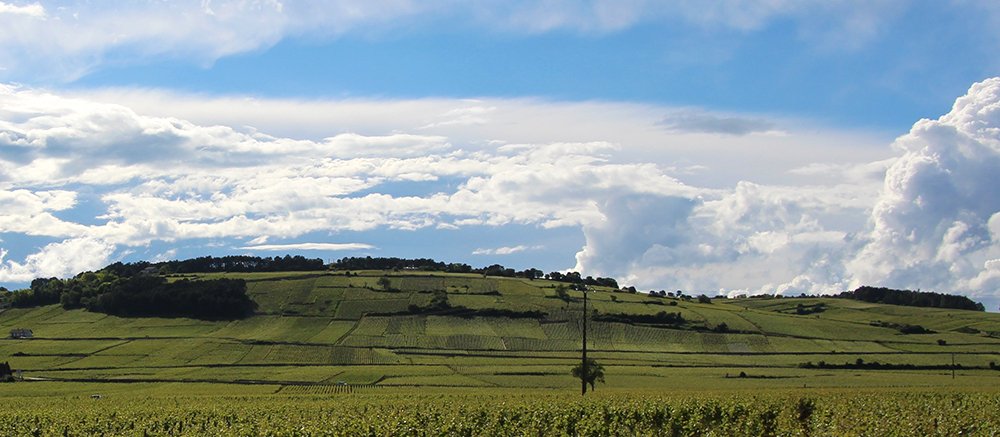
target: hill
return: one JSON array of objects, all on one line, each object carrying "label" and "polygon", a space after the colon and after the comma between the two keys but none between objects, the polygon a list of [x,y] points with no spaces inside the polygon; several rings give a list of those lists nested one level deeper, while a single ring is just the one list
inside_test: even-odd
[{"label": "hill", "polygon": [[[34,308],[12,308],[0,313],[0,330],[31,329],[34,338],[0,340],[0,359],[30,378],[73,381],[163,382],[265,384],[282,391],[324,390],[352,383],[352,387],[575,387],[568,370],[578,361],[581,339],[582,293],[556,280],[463,273],[365,270],[247,273],[200,273],[167,275],[166,281],[242,280],[257,307],[253,316],[234,320],[201,320],[185,318],[127,318],[52,305]],[[609,387],[666,388],[934,385],[996,383],[1000,371],[992,369],[1000,359],[1000,315],[982,312],[896,306],[833,298],[690,299],[623,292],[617,288],[594,286],[590,296],[589,349],[606,368]],[[961,369],[957,382],[950,380],[952,357]]]}]

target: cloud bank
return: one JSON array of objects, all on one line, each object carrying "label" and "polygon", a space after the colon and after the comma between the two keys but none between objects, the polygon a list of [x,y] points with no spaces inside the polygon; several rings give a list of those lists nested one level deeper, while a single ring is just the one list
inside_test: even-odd
[{"label": "cloud bank", "polygon": [[[1000,194],[992,181],[1000,169],[1000,78],[975,84],[944,117],[916,122],[911,131],[877,153],[868,152],[872,138],[845,132],[818,135],[785,120],[750,115],[701,113],[696,117],[674,117],[672,126],[663,126],[664,114],[678,114],[677,109],[639,105],[508,100],[447,100],[306,102],[208,98],[193,105],[192,97],[121,91],[72,96],[13,86],[0,86],[0,235],[49,239],[34,250],[0,241],[0,282],[26,281],[36,276],[61,276],[96,267],[151,244],[218,244],[234,250],[367,250],[373,243],[317,243],[350,240],[361,233],[460,232],[472,245],[468,253],[497,255],[534,252],[551,229],[580,229],[584,247],[567,248],[565,265],[590,275],[615,277],[635,286],[710,292],[824,293],[866,284],[963,293],[995,303],[1000,271]],[[478,234],[513,226],[535,229],[512,245],[476,243]],[[299,121],[306,138],[276,133],[266,125],[268,110]],[[737,125],[739,136],[717,127]],[[157,114],[150,104],[179,115]],[[828,159],[847,155],[856,159],[847,162]],[[217,117],[244,117],[242,124]],[[851,147],[858,137],[870,142]],[[540,116],[549,127],[536,128]]]}]

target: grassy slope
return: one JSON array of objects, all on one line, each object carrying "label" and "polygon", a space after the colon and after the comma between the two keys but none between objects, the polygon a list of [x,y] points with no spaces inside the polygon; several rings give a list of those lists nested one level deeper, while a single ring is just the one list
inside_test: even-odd
[{"label": "grassy slope", "polygon": [[[0,330],[23,326],[34,330],[35,340],[0,340],[0,358],[31,377],[86,380],[221,382],[245,381],[278,385],[355,383],[386,386],[533,387],[574,387],[567,370],[578,360],[580,300],[566,302],[555,297],[556,282],[417,272],[390,273],[392,291],[383,291],[376,283],[385,273],[372,271],[355,276],[309,273],[225,274],[247,280],[250,294],[260,305],[258,316],[234,322],[210,322],[186,319],[120,318],[53,306],[31,309],[11,309],[0,314]],[[843,386],[997,385],[1000,371],[964,370],[955,382],[948,372],[928,370],[892,371],[825,370],[798,369],[798,363],[872,361],[929,365],[949,364],[953,355],[964,366],[987,366],[990,361],[1000,362],[1000,337],[1000,314],[878,305],[838,299],[760,299],[718,300],[708,305],[604,290],[590,294],[592,306],[602,313],[654,314],[660,311],[680,312],[690,327],[712,328],[724,322],[733,332],[727,333],[598,322],[591,323],[591,353],[606,366],[609,382],[619,387],[728,388]],[[548,313],[545,319],[463,318],[427,315],[375,316],[429,303],[434,289],[447,291],[450,304],[479,309],[494,308]],[[874,321],[921,325],[938,333],[904,336],[894,329],[870,325]],[[826,312],[802,316],[793,314],[797,304],[826,304]],[[725,378],[743,371],[766,380]]]}]

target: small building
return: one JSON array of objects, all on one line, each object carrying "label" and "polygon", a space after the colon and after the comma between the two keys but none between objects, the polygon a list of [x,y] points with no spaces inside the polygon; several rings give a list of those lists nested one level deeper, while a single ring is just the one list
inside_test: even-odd
[{"label": "small building", "polygon": [[15,339],[22,339],[33,338],[33,333],[31,329],[23,328],[15,328],[10,331],[10,338]]}]

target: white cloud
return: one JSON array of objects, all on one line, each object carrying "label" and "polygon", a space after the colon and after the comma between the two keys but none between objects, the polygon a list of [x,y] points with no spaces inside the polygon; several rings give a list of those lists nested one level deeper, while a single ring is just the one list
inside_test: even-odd
[{"label": "white cloud", "polygon": [[538,250],[544,247],[536,245],[534,246],[518,245],[516,246],[506,246],[495,248],[477,248],[471,253],[474,255],[509,255],[532,250]]},{"label": "white cloud", "polygon": [[107,264],[111,254],[115,251],[115,246],[98,239],[82,237],[48,244],[35,253],[27,256],[23,263],[4,259],[8,252],[0,248],[0,282],[26,282],[38,277],[68,277],[80,272],[100,268]]},{"label": "white cloud", "polygon": [[713,2],[710,6],[699,2],[663,2],[639,0],[549,1],[544,2],[487,0],[476,2],[389,0],[304,0],[292,2],[235,0],[151,2],[92,2],[76,0],[47,9],[38,2],[21,5],[0,2],[0,27],[9,30],[0,34],[0,64],[16,77],[73,79],[103,65],[137,62],[154,57],[169,57],[208,64],[222,57],[268,48],[288,37],[333,38],[349,33],[368,35],[423,26],[439,26],[443,23],[473,31],[487,30],[521,34],[532,34],[562,30],[589,33],[613,32],[648,23],[680,24],[706,30],[757,31],[778,20],[789,20],[799,25],[801,37],[834,46],[856,46],[870,40],[888,19],[898,14],[899,5],[892,1],[854,3],[819,1],[781,1],[765,0]]},{"label": "white cloud", "polygon": [[374,249],[375,247],[369,244],[361,243],[292,243],[288,244],[251,245],[240,247],[236,249],[254,251],[295,251],[300,250],[317,251],[338,251],[361,250]]},{"label": "white cloud", "polygon": [[40,3],[31,3],[20,6],[4,2],[0,2],[0,15],[6,14],[13,15],[20,15],[35,18],[44,18],[46,14],[45,9]]},{"label": "white cloud", "polygon": [[46,236],[59,237],[82,236],[87,233],[89,227],[60,219],[54,213],[71,209],[76,203],[76,193],[68,190],[32,191],[21,189],[7,191],[0,188],[0,204],[3,208],[0,212],[0,232],[12,232],[35,236]]},{"label": "white cloud", "polygon": [[153,262],[163,262],[177,259],[177,253],[178,253],[177,249],[170,249],[154,256],[150,261]]},{"label": "white cloud", "polygon": [[[417,229],[447,225],[487,224],[493,226],[516,223],[546,226],[575,226],[593,219],[596,211],[589,199],[619,191],[649,193],[694,193],[698,191],[662,173],[655,164],[607,162],[619,147],[605,142],[532,144],[493,142],[468,151],[453,147],[447,136],[407,134],[387,125],[385,135],[342,133],[316,140],[302,140],[237,130],[220,125],[202,125],[178,118],[141,115],[125,106],[8,87],[0,95],[0,108],[8,115],[0,124],[7,135],[0,153],[0,168],[8,169],[3,185],[21,187],[86,185],[98,191],[107,211],[97,217],[106,223],[87,226],[67,222],[60,236],[93,235],[113,243],[131,246],[193,238],[290,238],[316,231],[360,231],[378,228]],[[451,177],[461,181],[445,191],[415,196],[396,196],[378,191],[381,185],[392,182],[433,181]],[[24,233],[22,216],[47,214],[21,207],[3,230]]]},{"label": "white cloud", "polygon": [[[616,150],[601,150],[601,158],[617,162],[637,162],[654,163],[662,169],[682,169],[668,174],[684,174],[686,183],[709,187],[731,187],[740,179],[765,184],[800,184],[813,181],[816,177],[788,171],[816,163],[848,165],[859,165],[888,158],[891,152],[884,147],[893,137],[883,133],[837,130],[803,120],[746,114],[699,112],[707,116],[758,120],[787,135],[718,135],[694,132],[694,128],[677,125],[675,131],[660,125],[664,115],[686,110],[661,106],[614,102],[563,102],[534,99],[479,99],[474,101],[449,99],[383,100],[359,99],[318,101],[283,99],[246,99],[241,97],[184,95],[154,90],[107,89],[75,94],[80,100],[120,104],[146,116],[182,119],[203,126],[251,126],[278,137],[303,137],[318,142],[341,133],[382,136],[418,131],[422,136],[445,138],[454,148],[491,153],[504,144],[604,143],[616,145]],[[490,108],[480,123],[438,123],[471,108]],[[700,169],[697,173],[682,170],[693,167]]]}]

